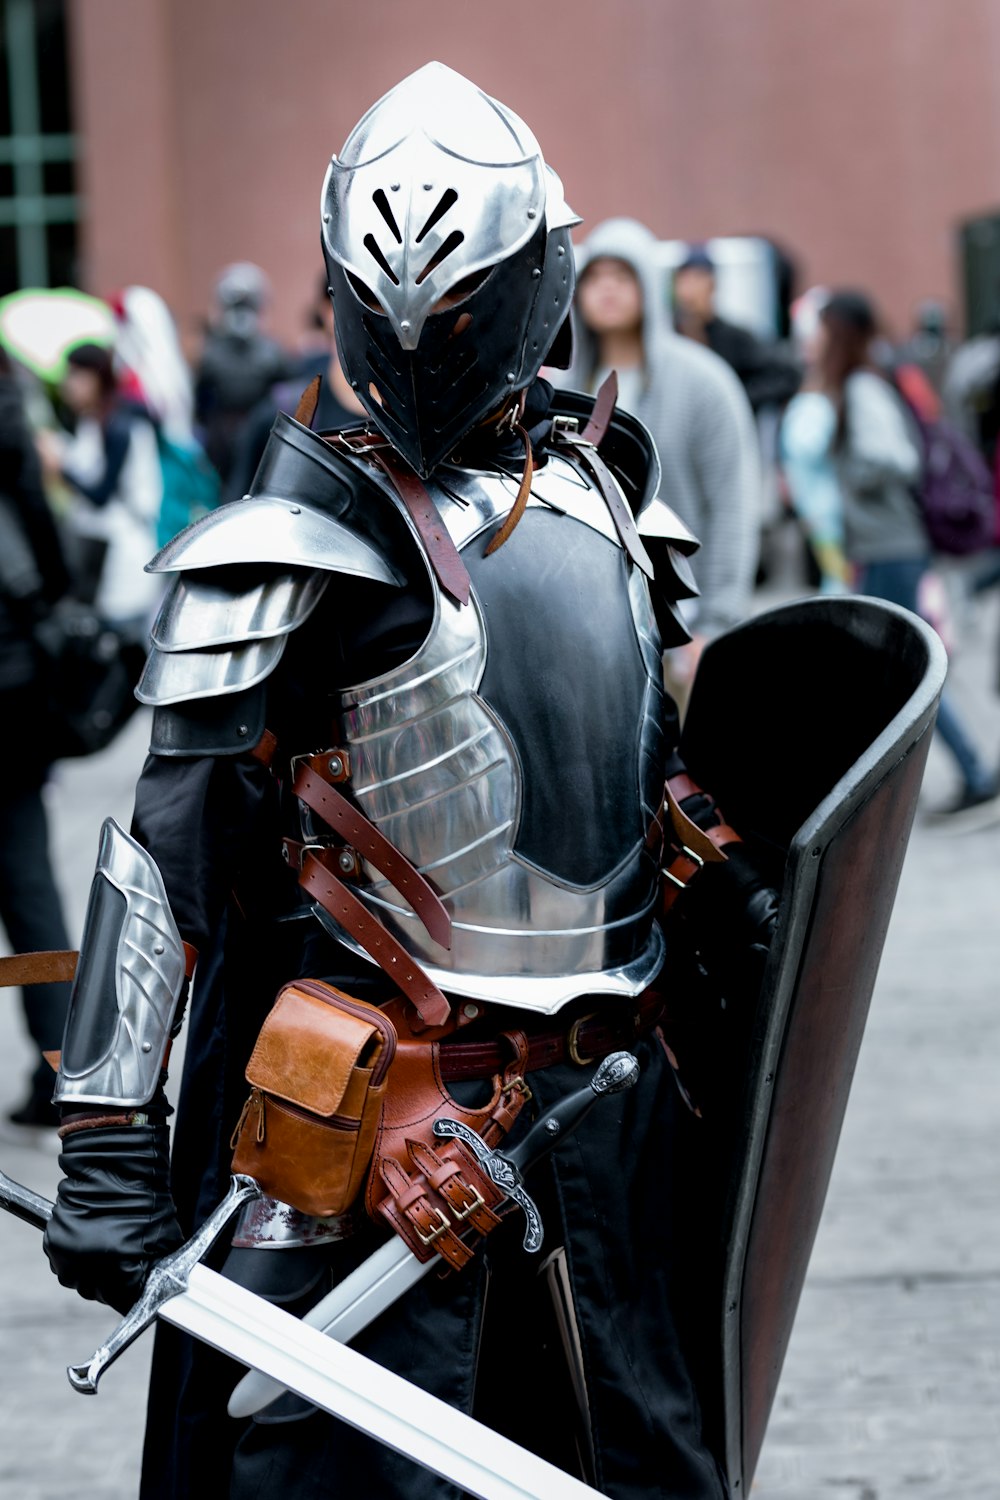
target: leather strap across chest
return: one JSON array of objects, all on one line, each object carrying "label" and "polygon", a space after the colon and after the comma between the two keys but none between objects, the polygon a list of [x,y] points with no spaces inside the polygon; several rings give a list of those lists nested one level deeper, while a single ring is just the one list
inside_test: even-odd
[{"label": "leather strap across chest", "polygon": [[431,885],[400,851],[345,797],[317,769],[329,756],[304,757],[298,764],[292,786],[293,793],[382,874],[409,903],[434,941],[447,950],[451,945],[451,917]]}]

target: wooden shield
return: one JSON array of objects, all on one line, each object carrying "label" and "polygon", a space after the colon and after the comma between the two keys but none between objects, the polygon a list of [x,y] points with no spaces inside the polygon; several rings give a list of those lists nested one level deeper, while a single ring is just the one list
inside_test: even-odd
[{"label": "wooden shield", "polygon": [[707,1412],[735,1500],[750,1490],[830,1177],[853,1074],[913,815],[946,666],[943,648],[931,629],[906,610],[867,598],[817,598],[796,602],[753,619],[709,645],[699,670],[682,738],[683,756],[694,779],[713,792],[731,825],[763,851],[785,851],[780,917],[743,1054],[742,1077],[719,1154],[714,1213],[719,1248],[710,1296],[721,1333],[721,1360],[707,1384]]}]

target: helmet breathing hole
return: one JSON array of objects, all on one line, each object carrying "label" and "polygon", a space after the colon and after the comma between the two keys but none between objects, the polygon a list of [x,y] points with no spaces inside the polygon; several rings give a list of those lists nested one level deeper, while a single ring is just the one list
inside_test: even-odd
[{"label": "helmet breathing hole", "polygon": [[384,190],[378,189],[373,194],[373,202],[381,214],[397,243],[402,244],[402,237]]},{"label": "helmet breathing hole", "polygon": [[364,238],[363,243],[384,274],[398,287],[399,279],[393,271],[383,252],[372,234],[368,234]]},{"label": "helmet breathing hole", "polygon": [[371,397],[380,407],[384,406],[383,399],[379,390],[374,382],[369,382],[368,390]]},{"label": "helmet breathing hole", "polygon": [[415,281],[418,286],[450,255],[464,242],[464,234],[460,231],[453,231],[434,254],[420,273],[415,277]]},{"label": "helmet breathing hole", "polygon": [[458,195],[454,189],[449,188],[443,194],[416,237],[416,243],[420,244],[429,232],[457,201]]},{"label": "helmet breathing hole", "polygon": [[369,310],[385,316],[384,310],[374,292],[365,282],[351,272],[347,272],[347,278],[353,290],[359,299]]},{"label": "helmet breathing hole", "polygon": [[455,323],[449,336],[452,339],[456,338],[463,334],[473,321],[473,315],[467,311],[460,314]]}]

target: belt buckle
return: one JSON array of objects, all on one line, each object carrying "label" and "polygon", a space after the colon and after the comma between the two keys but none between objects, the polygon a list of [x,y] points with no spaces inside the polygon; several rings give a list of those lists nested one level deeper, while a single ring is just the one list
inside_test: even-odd
[{"label": "belt buckle", "polygon": [[579,1050],[579,1034],[583,1025],[597,1018],[599,1011],[592,1011],[577,1018],[571,1025],[567,1034],[567,1051],[572,1062],[579,1066],[586,1066],[597,1060],[595,1056],[583,1056]]}]

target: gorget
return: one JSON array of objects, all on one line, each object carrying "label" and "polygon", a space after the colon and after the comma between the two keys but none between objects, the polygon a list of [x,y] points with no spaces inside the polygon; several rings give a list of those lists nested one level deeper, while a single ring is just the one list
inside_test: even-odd
[{"label": "gorget", "polygon": [[[472,579],[470,602],[460,607],[436,585],[431,629],[411,659],[381,676],[338,690],[342,744],[350,751],[350,791],[367,817],[437,887],[453,919],[451,950],[435,944],[403,897],[370,865],[354,891],[441,988],[451,993],[550,1013],[582,994],[636,995],[654,978],[662,961],[663,939],[654,917],[659,871],[645,840],[661,801],[667,750],[662,729],[661,643],[646,580],[625,554],[601,494],[567,461],[553,453],[533,477],[529,506],[508,540],[488,558],[484,549],[516,497],[518,480],[505,474],[441,467],[427,486]],[[366,956],[319,906],[316,915],[353,952]],[[373,476],[403,516],[423,556],[418,535],[387,480]],[[320,832],[303,812],[306,839]]]}]

